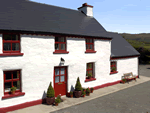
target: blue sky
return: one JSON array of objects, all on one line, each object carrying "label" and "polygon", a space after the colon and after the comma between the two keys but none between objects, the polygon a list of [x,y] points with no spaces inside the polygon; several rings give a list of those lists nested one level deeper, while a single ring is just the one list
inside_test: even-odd
[{"label": "blue sky", "polygon": [[29,0],[32,1],[53,5],[66,8],[77,10],[77,8],[82,6],[83,3],[88,3],[86,4],[94,6],[93,9],[93,14],[94,16],[104,28],[108,31],[116,32],[121,33],[132,33],[130,34],[137,33],[135,34],[142,33],[150,33],[150,0],[85,0],[73,0],[75,1],[69,0]]}]

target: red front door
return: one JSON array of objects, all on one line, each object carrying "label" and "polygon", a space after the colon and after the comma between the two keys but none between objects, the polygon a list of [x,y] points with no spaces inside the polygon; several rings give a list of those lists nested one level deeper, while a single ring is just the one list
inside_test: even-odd
[{"label": "red front door", "polygon": [[57,95],[61,94],[61,96],[64,95],[66,95],[67,91],[67,67],[55,67],[54,70],[54,83],[55,97],[57,97]]}]

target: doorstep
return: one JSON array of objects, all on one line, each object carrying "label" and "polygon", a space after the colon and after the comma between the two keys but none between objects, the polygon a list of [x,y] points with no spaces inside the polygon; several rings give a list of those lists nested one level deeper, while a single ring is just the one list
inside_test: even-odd
[{"label": "doorstep", "polygon": [[76,98],[71,98],[64,96],[62,98],[64,101],[60,103],[59,104],[58,106],[42,104],[37,105],[21,109],[9,112],[6,113],[35,113],[33,112],[38,113],[48,113],[62,109],[73,106],[74,105],[78,105],[85,102],[101,97],[105,95],[107,95],[111,93],[117,92],[117,91],[121,90],[137,85],[145,82],[150,81],[150,77],[141,76],[140,74],[140,78],[135,79],[138,81],[133,80],[129,82],[129,84],[127,83],[123,84],[121,83],[106,87],[95,90],[94,91],[93,93],[90,93],[90,96],[86,96],[83,98],[84,97]]}]

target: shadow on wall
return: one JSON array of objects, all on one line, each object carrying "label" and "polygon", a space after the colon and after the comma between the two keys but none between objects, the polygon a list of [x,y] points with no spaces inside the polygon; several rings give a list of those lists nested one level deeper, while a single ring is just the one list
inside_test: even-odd
[{"label": "shadow on wall", "polygon": [[74,88],[72,84],[71,87],[70,91],[74,91],[75,88]]},{"label": "shadow on wall", "polygon": [[46,103],[46,92],[44,90],[42,98],[42,104]]}]

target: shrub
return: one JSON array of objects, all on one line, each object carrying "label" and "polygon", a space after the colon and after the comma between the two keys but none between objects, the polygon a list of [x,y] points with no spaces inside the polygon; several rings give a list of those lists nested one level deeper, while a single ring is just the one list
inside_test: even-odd
[{"label": "shrub", "polygon": [[55,97],[55,93],[53,88],[51,84],[51,81],[47,91],[47,96],[48,98]]},{"label": "shrub", "polygon": [[122,79],[122,81],[126,82],[126,79]]},{"label": "shrub", "polygon": [[82,92],[81,96],[85,95],[86,93],[83,89]]},{"label": "shrub", "polygon": [[59,96],[58,94],[57,99],[59,99],[61,103],[62,102],[64,101],[62,100],[60,95]]},{"label": "shrub", "polygon": [[79,78],[78,76],[75,87],[75,91],[81,91],[82,89],[81,84]]},{"label": "shrub", "polygon": [[93,86],[92,88],[89,89],[94,90]]},{"label": "shrub", "polygon": [[86,93],[90,93],[90,89],[88,87],[86,90]]},{"label": "shrub", "polygon": [[87,74],[88,77],[92,77],[92,74],[90,73]]},{"label": "shrub", "polygon": [[56,98],[58,99],[55,99],[55,103],[60,103],[61,102],[60,99]]},{"label": "shrub", "polygon": [[112,71],[115,71],[117,69],[114,67],[112,67]]},{"label": "shrub", "polygon": [[74,92],[70,91],[70,95],[74,94],[72,93]]}]

